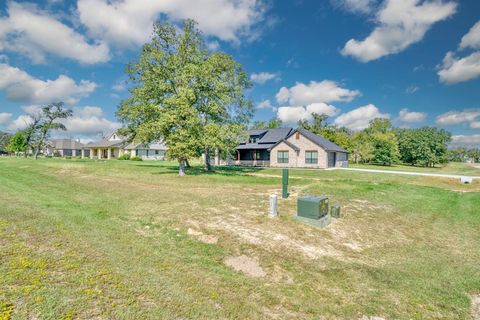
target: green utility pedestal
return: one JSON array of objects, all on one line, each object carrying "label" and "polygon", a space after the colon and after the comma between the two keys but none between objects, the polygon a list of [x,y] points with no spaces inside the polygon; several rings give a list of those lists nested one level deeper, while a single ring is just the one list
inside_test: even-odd
[{"label": "green utility pedestal", "polygon": [[283,169],[282,174],[282,198],[284,199],[288,198],[289,195],[288,190],[288,186],[289,170],[287,169]]}]

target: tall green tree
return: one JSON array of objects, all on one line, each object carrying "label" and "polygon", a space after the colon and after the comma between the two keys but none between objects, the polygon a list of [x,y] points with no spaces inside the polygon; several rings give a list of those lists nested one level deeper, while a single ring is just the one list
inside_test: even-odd
[{"label": "tall green tree", "polygon": [[[160,23],[155,24],[152,41],[143,46],[139,59],[127,66],[127,72],[132,83],[131,96],[122,102],[116,114],[127,125],[124,131],[132,137],[146,143],[156,140],[163,140],[168,147],[168,157],[175,159],[179,162],[179,175],[185,175],[185,163],[191,158],[198,157],[202,153],[209,155],[212,150],[219,149],[226,154],[234,148],[233,137],[238,135],[250,120],[254,111],[252,102],[244,96],[245,89],[251,87],[251,82],[242,68],[231,56],[221,52],[211,53],[206,49],[203,37],[193,20],[184,20],[182,32],[172,25]],[[211,169],[207,155],[206,170]]]},{"label": "tall green tree", "polygon": [[66,130],[66,127],[62,123],[56,122],[61,119],[65,119],[72,116],[72,111],[64,108],[63,102],[59,102],[55,103],[52,103],[42,107],[42,121],[38,125],[38,132],[33,142],[34,152],[34,156],[37,160],[40,151],[43,146],[48,135],[51,130]]},{"label": "tall green tree", "polygon": [[399,158],[398,141],[392,125],[389,119],[377,118],[370,122],[369,126],[365,130],[365,132],[369,138],[373,147],[373,149],[371,161],[376,164],[385,165],[391,165],[394,163],[398,162]]},{"label": "tall green tree", "polygon": [[21,152],[26,153],[28,148],[27,137],[27,135],[25,131],[17,131],[16,133],[11,136],[5,149],[8,151],[13,152],[17,155]]},{"label": "tall green tree", "polygon": [[373,159],[374,151],[374,147],[372,141],[369,136],[366,132],[362,130],[354,133],[351,137],[351,142],[350,140],[351,146],[351,159],[356,163],[369,163]]},{"label": "tall green tree", "polygon": [[402,162],[420,166],[433,166],[437,164],[448,162],[448,145],[451,141],[451,134],[443,129],[438,129],[434,127],[423,127],[416,129],[409,129],[397,130],[397,134],[400,156]]}]

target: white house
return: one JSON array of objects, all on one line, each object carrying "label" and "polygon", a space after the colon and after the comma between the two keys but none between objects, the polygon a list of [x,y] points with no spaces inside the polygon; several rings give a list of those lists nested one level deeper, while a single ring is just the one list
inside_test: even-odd
[{"label": "white house", "polygon": [[90,159],[115,159],[127,153],[132,157],[137,156],[145,160],[165,160],[167,148],[164,144],[160,143],[143,144],[141,143],[129,143],[125,137],[115,132],[100,141],[90,143],[83,147],[82,152],[82,157],[86,157],[87,149],[89,152]]}]

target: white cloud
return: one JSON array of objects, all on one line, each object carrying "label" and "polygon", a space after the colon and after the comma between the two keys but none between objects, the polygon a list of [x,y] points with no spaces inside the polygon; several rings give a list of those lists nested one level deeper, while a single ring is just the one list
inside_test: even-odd
[{"label": "white cloud", "polygon": [[272,105],[270,100],[267,99],[262,101],[257,105],[257,109],[271,109],[275,110],[276,108]]},{"label": "white cloud", "polygon": [[16,101],[26,101],[34,103],[48,103],[58,101],[62,101],[68,104],[74,104],[81,98],[89,95],[98,86],[93,82],[82,80],[77,84],[73,79],[61,74],[56,80],[42,80],[35,78],[26,72],[18,68],[5,64],[0,64],[0,90],[5,90],[8,99]]},{"label": "white cloud", "polygon": [[285,87],[282,87],[277,94],[276,98],[279,103],[289,102],[290,105],[306,105],[314,103],[324,102],[326,103],[336,101],[345,101],[350,102],[361,93],[357,90],[350,90],[339,86],[336,82],[328,80],[324,80],[320,82],[312,81],[307,85],[302,83],[297,82],[294,86],[289,89]]},{"label": "white cloud", "polygon": [[341,127],[346,127],[353,130],[361,130],[367,128],[370,122],[371,121],[376,118],[390,118],[390,115],[388,114],[381,113],[377,107],[372,104],[368,104],[342,114],[335,119],[334,124]]},{"label": "white cloud", "polygon": [[261,72],[259,73],[252,73],[250,77],[251,81],[255,83],[262,84],[270,80],[279,80],[280,78],[279,74],[277,73]]},{"label": "white cloud", "polygon": [[47,54],[51,54],[65,58],[76,60],[82,63],[89,64],[104,62],[109,60],[109,49],[107,45],[101,42],[89,43],[84,36],[76,32],[71,28],[61,22],[45,11],[40,11],[35,5],[24,3],[13,2],[8,2],[7,9],[8,16],[0,18],[0,51],[10,51],[17,52],[28,57],[35,63],[43,63]]},{"label": "white cloud", "polygon": [[290,92],[288,88],[284,87],[282,87],[276,95],[275,97],[276,97],[277,102],[281,103],[288,102],[288,101],[290,97]]},{"label": "white cloud", "polygon": [[406,88],[405,92],[408,94],[413,94],[421,89],[419,88],[421,87],[415,86],[410,86]]},{"label": "white cloud", "polygon": [[[476,78],[480,76],[480,51],[476,51],[462,58],[456,56],[454,52],[450,51],[446,55],[443,60],[442,64],[437,66],[440,81],[447,84],[452,84],[467,81]],[[463,36],[458,50],[462,50],[467,48],[480,49],[480,21],[478,21],[469,31],[466,35]]]},{"label": "white cloud", "polygon": [[453,52],[448,52],[443,61],[443,64],[438,67],[439,69],[438,73],[441,82],[448,84],[452,84],[456,83],[470,80],[476,78],[480,76],[480,51],[477,51],[463,58],[457,58]]},{"label": "white cloud", "polygon": [[460,44],[459,47],[461,49],[471,48],[476,49],[480,49],[480,21],[478,21],[469,31],[466,35],[463,36]]},{"label": "white cloud", "polygon": [[112,90],[116,91],[117,92],[121,92],[125,90],[126,88],[126,82],[124,81],[119,81],[112,86]]},{"label": "white cloud", "polygon": [[421,122],[425,120],[427,116],[427,113],[410,111],[408,109],[404,108],[400,110],[400,111],[397,119],[401,122],[406,123],[412,123]]},{"label": "white cloud", "polygon": [[10,131],[13,131],[25,129],[31,122],[32,121],[32,117],[29,115],[20,115],[6,126],[6,129]]},{"label": "white cloud", "polygon": [[277,112],[277,116],[283,123],[290,124],[294,124],[301,120],[305,120],[310,121],[313,119],[312,115],[313,113],[320,114],[324,114],[328,116],[332,116],[336,115],[339,111],[335,106],[329,105],[325,103],[313,103],[305,107],[301,106],[287,106],[279,107]]},{"label": "white cloud", "polygon": [[151,37],[153,23],[163,14],[171,20],[177,21],[189,18],[195,19],[199,23],[199,27],[207,36],[214,36],[225,41],[239,42],[240,38],[250,38],[254,33],[253,28],[264,18],[265,6],[260,0],[199,0],[195,1],[187,0],[164,0],[160,1],[142,0],[77,0],[77,11],[79,19],[88,29],[92,36],[103,39],[118,46],[142,45]]},{"label": "white cloud", "polygon": [[211,51],[217,51],[220,47],[220,43],[218,41],[214,40],[215,41],[210,41],[206,42],[206,47]]},{"label": "white cloud", "polygon": [[457,125],[465,122],[470,123],[471,128],[472,127],[477,125],[472,125],[480,116],[480,109],[468,109],[461,111],[450,111],[439,115],[436,119],[436,123],[440,125]]},{"label": "white cloud", "polygon": [[3,112],[1,112],[0,115],[0,125],[6,124],[10,119],[12,115],[11,113]]},{"label": "white cloud", "polygon": [[349,12],[354,13],[359,13],[363,14],[370,13],[373,9],[375,6],[377,2],[377,0],[331,0],[332,3],[334,7],[337,7]]},{"label": "white cloud", "polygon": [[480,129],[480,121],[472,121],[470,124],[470,128],[475,129]]},{"label": "white cloud", "polygon": [[384,56],[401,52],[411,45],[422,40],[427,31],[431,28],[432,25],[449,17],[455,13],[456,9],[456,3],[452,2],[433,1],[407,0],[387,0],[376,16],[376,20],[377,26],[368,37],[360,41],[351,38],[345,45],[341,52],[344,55],[349,55],[357,59],[362,62],[367,62],[378,59]]},{"label": "white cloud", "polygon": [[[100,107],[92,106],[87,106],[83,107],[73,107],[73,116],[59,121],[65,125],[67,130],[64,132],[52,132],[52,136],[59,137],[66,137],[79,136],[85,138],[89,137],[93,138],[98,135],[99,132],[108,133],[115,131],[121,126],[118,122],[108,120]],[[25,114],[20,115],[6,126],[7,130],[12,131],[20,130],[26,128],[28,124],[32,122],[32,116],[38,113],[41,107],[33,105],[21,107],[25,113]]]},{"label": "white cloud", "polygon": [[100,132],[107,133],[114,131],[120,127],[120,123],[111,121],[106,118],[102,109],[98,107],[94,106],[88,106],[81,108],[78,107],[73,109],[73,116],[69,118],[65,119],[61,121],[66,127],[67,129],[66,133],[69,134],[87,136],[94,136]]},{"label": "white cloud", "polygon": [[480,134],[475,134],[473,135],[456,135],[452,136],[452,140],[451,145],[454,146],[476,147],[480,147]]}]

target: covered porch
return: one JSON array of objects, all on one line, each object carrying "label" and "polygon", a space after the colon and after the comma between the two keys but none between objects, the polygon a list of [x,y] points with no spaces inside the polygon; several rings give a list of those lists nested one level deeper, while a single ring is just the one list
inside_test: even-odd
[{"label": "covered porch", "polygon": [[[93,148],[89,148],[89,156],[92,159],[115,159],[124,154],[124,150],[120,148],[116,147],[108,147],[104,148],[100,147],[95,147]],[[86,154],[88,153],[85,149],[82,149],[82,158],[87,158]]]},{"label": "covered porch", "polygon": [[244,166],[258,166],[262,167],[270,165],[270,152],[266,149],[240,149],[240,148],[236,150],[236,158],[235,165]]}]

